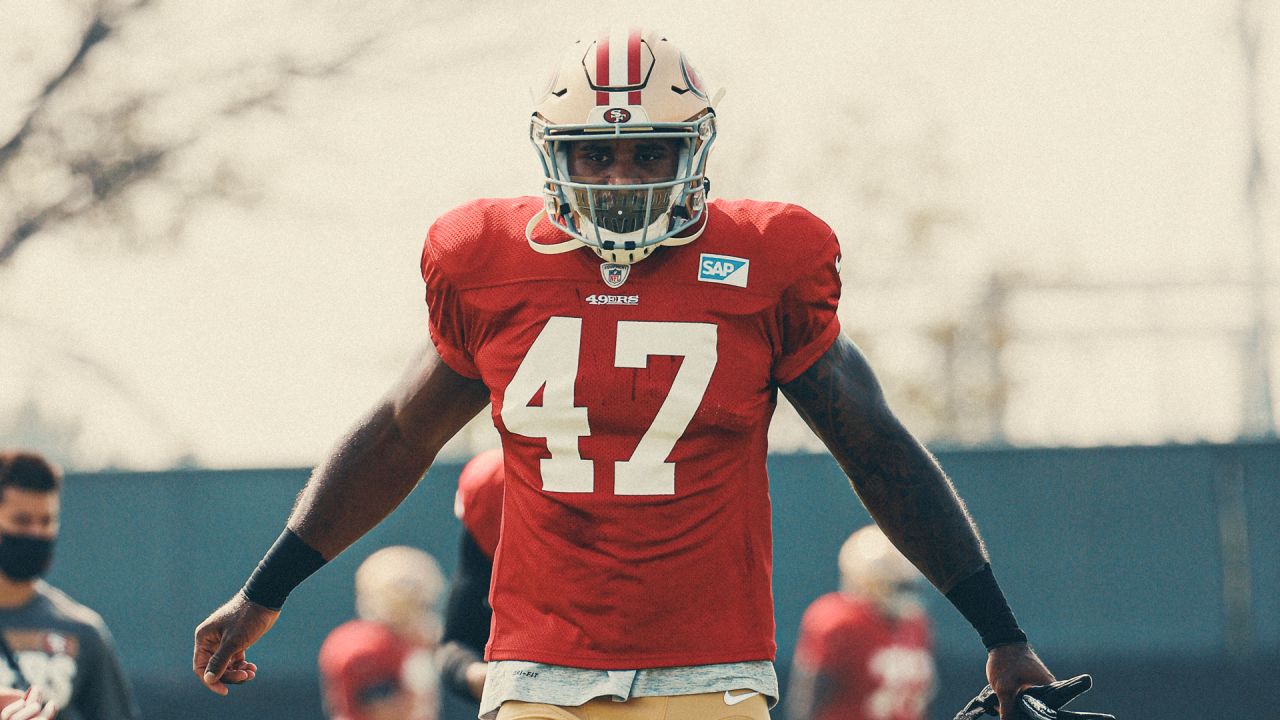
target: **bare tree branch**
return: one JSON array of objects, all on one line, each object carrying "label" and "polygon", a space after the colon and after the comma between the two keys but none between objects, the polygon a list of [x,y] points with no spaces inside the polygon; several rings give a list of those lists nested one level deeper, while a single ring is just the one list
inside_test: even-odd
[{"label": "bare tree branch", "polygon": [[48,81],[37,97],[33,106],[16,132],[0,149],[0,172],[15,157],[33,131],[36,120],[48,103],[57,93],[60,87],[81,70],[87,57],[92,49],[107,39],[112,34],[112,29],[101,15],[96,15],[82,34],[77,50],[59,73]]},{"label": "bare tree branch", "polygon": [[[131,202],[131,190],[179,168],[174,161],[181,150],[218,131],[218,125],[236,121],[256,110],[286,111],[288,90],[300,81],[331,79],[348,71],[353,64],[370,53],[389,34],[403,30],[404,24],[378,24],[374,30],[327,48],[316,57],[294,54],[283,54],[264,67],[261,61],[244,63],[193,83],[212,84],[268,70],[262,83],[233,88],[226,100],[187,130],[185,136],[167,137],[153,133],[146,117],[148,111],[164,101],[166,92],[182,92],[183,86],[167,91],[128,94],[111,100],[105,108],[54,106],[63,97],[75,98],[77,82],[85,79],[88,58],[107,43],[118,46],[113,40],[134,14],[155,4],[152,0],[137,0],[120,4],[99,0],[87,12],[90,17],[73,54],[45,84],[16,132],[0,148],[0,190],[13,189],[9,217],[0,216],[0,266],[9,261],[26,242],[65,223],[109,219],[113,234],[141,238],[135,213],[120,204]],[[178,206],[187,207],[197,201],[230,196],[236,183],[228,181],[226,166],[219,166],[211,180],[190,179],[164,187],[164,191],[185,202]],[[31,162],[38,168],[57,169],[53,178],[68,185],[62,192],[50,186],[28,187],[12,173],[17,159],[26,156],[23,173]],[[183,225],[181,219],[167,223],[175,240]],[[94,135],[86,136],[83,128],[91,128]],[[52,194],[52,199],[31,200]]]}]

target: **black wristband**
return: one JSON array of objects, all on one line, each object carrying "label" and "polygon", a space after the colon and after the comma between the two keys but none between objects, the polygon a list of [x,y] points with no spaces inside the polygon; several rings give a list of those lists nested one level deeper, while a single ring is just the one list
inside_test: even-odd
[{"label": "black wristband", "polygon": [[286,527],[243,586],[242,592],[249,600],[272,610],[279,610],[292,590],[327,562],[320,553],[310,546],[291,530]]},{"label": "black wristband", "polygon": [[946,597],[970,623],[980,635],[985,647],[989,650],[999,646],[1027,642],[1027,636],[1020,628],[1000,588],[988,563],[979,571],[963,579],[946,593]]}]

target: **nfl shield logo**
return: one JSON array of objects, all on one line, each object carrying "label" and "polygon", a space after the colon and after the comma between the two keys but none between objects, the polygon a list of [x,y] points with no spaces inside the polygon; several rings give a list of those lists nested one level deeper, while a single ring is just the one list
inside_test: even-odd
[{"label": "nfl shield logo", "polygon": [[613,263],[603,263],[600,269],[603,280],[610,288],[617,288],[624,284],[629,275],[630,265]]}]

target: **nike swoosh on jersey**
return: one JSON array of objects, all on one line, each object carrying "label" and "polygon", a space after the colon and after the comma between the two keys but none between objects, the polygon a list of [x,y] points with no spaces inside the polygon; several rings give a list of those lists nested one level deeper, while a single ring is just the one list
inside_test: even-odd
[{"label": "nike swoosh on jersey", "polygon": [[726,691],[724,695],[724,702],[728,705],[733,706],[759,694],[756,690],[739,695],[732,695],[730,691]]}]

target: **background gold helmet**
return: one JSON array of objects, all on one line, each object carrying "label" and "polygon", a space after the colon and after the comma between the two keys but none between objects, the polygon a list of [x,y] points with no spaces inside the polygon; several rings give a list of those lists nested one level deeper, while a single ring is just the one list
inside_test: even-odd
[{"label": "background gold helmet", "polygon": [[376,551],[359,566],[355,574],[356,607],[359,617],[386,625],[402,637],[424,645],[434,644],[438,632],[438,622],[436,606],[446,586],[445,578],[437,562],[427,552],[408,546],[391,546]]},{"label": "background gold helmet", "polygon": [[899,615],[918,610],[918,593],[923,577],[916,568],[892,543],[875,524],[858,529],[843,544],[838,556],[838,562],[842,591],[863,597],[873,602],[883,611],[891,615]]}]

